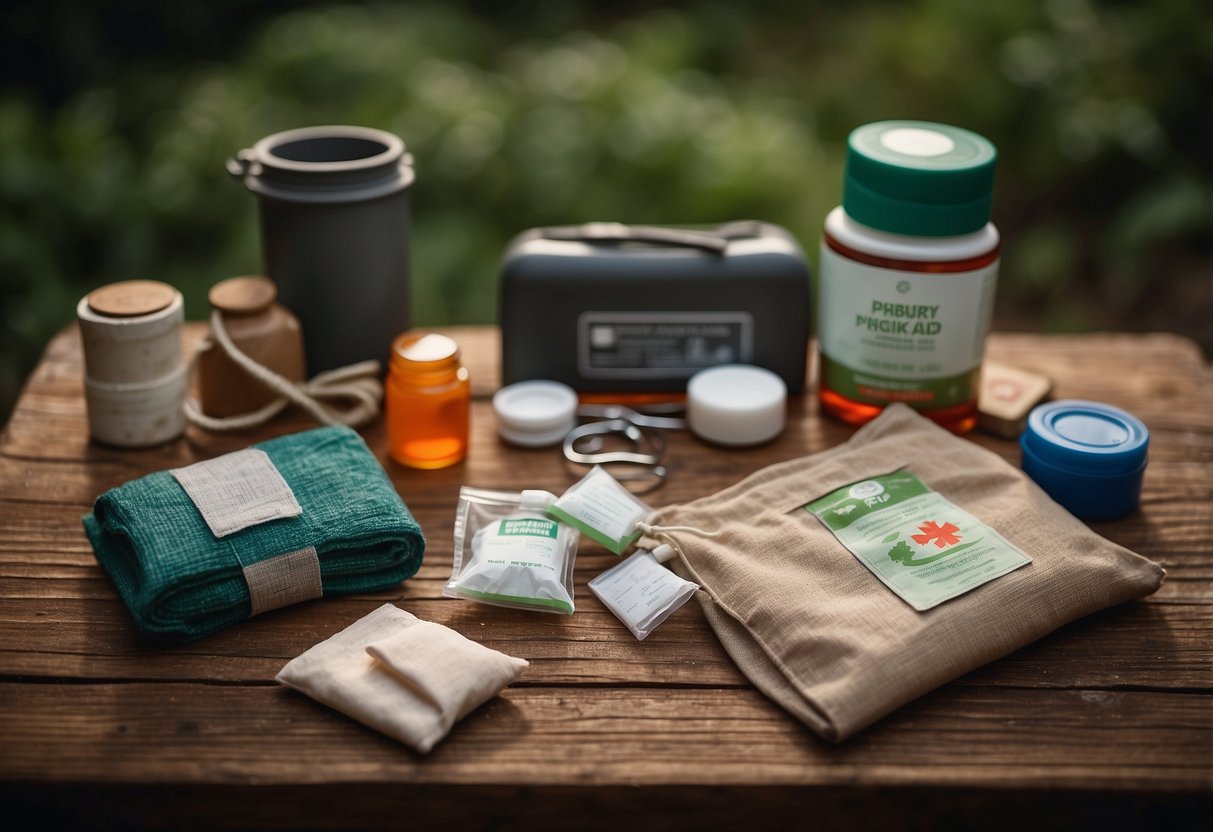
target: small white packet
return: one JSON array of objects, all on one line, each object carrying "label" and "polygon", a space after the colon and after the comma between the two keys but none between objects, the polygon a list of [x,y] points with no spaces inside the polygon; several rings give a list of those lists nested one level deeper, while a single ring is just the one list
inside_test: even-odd
[{"label": "small white packet", "polygon": [[443,589],[443,596],[463,598],[506,607],[570,614],[574,611],[572,577],[579,536],[575,530],[548,517],[545,511],[556,499],[554,494],[540,490],[506,492],[462,487],[454,529],[454,560],[451,578]]},{"label": "small white packet", "polygon": [[639,550],[622,562],[602,573],[589,582],[589,588],[628,628],[641,641],[692,597],[699,588],[697,584],[683,579],[662,564],[662,557],[670,547],[665,543],[653,551]]},{"label": "small white packet", "polygon": [[616,554],[622,554],[641,534],[640,523],[652,513],[652,508],[632,494],[601,466],[597,466],[571,487],[547,510],[549,514],[577,529]]}]

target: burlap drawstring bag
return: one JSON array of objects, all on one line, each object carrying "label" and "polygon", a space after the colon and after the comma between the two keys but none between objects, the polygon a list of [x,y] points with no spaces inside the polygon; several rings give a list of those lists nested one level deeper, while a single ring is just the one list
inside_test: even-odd
[{"label": "burlap drawstring bag", "polygon": [[[830,742],[843,740],[909,701],[984,664],[1005,655],[1084,615],[1155,592],[1165,578],[1162,567],[1099,536],[1055,503],[1020,471],[976,444],[950,434],[904,405],[893,405],[839,447],[765,468],[723,491],[688,504],[663,508],[650,518],[650,525],[689,527],[654,533],[679,551],[678,569],[704,589],[698,595],[708,620],[728,653],[757,687]],[[907,471],[955,505],[979,519],[1030,558],[1031,562],[921,613],[887,587],[803,506],[835,489],[900,469]]]}]

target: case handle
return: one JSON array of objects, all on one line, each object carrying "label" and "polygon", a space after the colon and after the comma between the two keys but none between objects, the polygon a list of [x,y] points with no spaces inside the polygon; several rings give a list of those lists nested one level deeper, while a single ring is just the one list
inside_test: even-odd
[{"label": "case handle", "polygon": [[727,248],[728,238],[716,232],[693,231],[652,226],[627,225],[616,222],[591,222],[578,226],[549,227],[541,230],[541,235],[544,239],[586,242],[640,242],[698,249],[714,254],[723,254]]}]

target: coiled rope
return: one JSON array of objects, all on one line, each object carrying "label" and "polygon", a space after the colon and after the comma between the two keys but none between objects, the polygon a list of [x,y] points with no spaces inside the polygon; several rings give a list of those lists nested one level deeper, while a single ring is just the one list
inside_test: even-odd
[{"label": "coiled rope", "polygon": [[[187,396],[184,407],[187,419],[194,424],[211,431],[241,430],[262,425],[293,404],[305,411],[316,421],[325,425],[343,424],[353,427],[362,426],[378,416],[384,395],[379,361],[370,360],[323,372],[304,382],[293,382],[255,361],[237,347],[226,332],[220,311],[214,310],[210,319],[211,335],[229,358],[262,385],[278,395],[275,399],[263,407],[249,413],[220,418],[207,415],[193,396]],[[191,377],[196,366],[199,354],[209,345],[205,339],[198,346],[191,360]],[[351,402],[344,407],[334,406],[333,402]]]}]

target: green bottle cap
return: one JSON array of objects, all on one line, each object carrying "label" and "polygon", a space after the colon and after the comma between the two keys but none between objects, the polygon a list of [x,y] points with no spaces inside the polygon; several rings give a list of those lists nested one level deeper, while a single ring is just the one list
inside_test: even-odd
[{"label": "green bottle cap", "polygon": [[849,217],[864,225],[892,233],[922,236],[955,236],[977,231],[989,223],[994,172],[997,152],[993,144],[978,134],[954,126],[918,121],[886,121],[864,125],[850,133],[842,205]]}]

